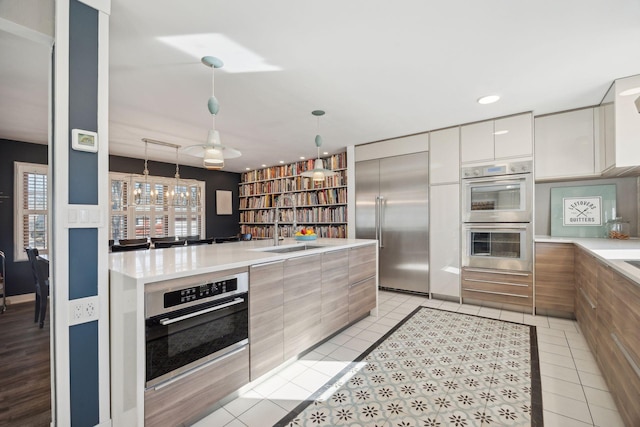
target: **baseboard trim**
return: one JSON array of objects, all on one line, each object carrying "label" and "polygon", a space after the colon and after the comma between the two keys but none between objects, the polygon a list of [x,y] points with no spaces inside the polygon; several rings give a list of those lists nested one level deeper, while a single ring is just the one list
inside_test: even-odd
[{"label": "baseboard trim", "polygon": [[35,293],[29,293],[27,294],[23,294],[19,295],[9,296],[6,299],[7,305],[19,304],[22,303],[31,302],[35,301]]}]

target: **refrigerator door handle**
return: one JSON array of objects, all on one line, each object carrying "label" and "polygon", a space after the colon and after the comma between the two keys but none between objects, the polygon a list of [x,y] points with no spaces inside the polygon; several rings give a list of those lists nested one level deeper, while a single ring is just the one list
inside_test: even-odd
[{"label": "refrigerator door handle", "polygon": [[376,196],[376,211],[377,213],[376,217],[377,221],[376,226],[376,237],[379,241],[379,248],[384,248],[383,233],[383,228],[382,223],[383,225],[384,200],[384,196]]}]

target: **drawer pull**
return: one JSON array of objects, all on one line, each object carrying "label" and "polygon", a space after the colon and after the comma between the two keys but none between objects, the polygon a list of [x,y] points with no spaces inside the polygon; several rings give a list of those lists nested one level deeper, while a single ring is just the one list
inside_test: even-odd
[{"label": "drawer pull", "polygon": [[469,279],[465,278],[462,280],[470,282],[486,283],[489,284],[497,284],[513,286],[524,287],[529,287],[529,285],[527,284],[519,284],[507,282],[492,281],[477,279]]},{"label": "drawer pull", "polygon": [[527,273],[515,272],[511,271],[499,270],[481,269],[473,268],[464,268],[464,271],[483,273],[496,274],[507,275],[518,276],[527,277],[531,274]]},{"label": "drawer pull", "polygon": [[627,361],[635,372],[639,379],[640,379],[640,369],[624,346],[619,340],[615,334],[616,333],[611,333],[611,336],[618,348],[621,352]]},{"label": "drawer pull", "polygon": [[596,309],[596,305],[593,304],[593,303],[586,293],[583,288],[580,288],[581,294],[582,294],[584,298],[591,307],[592,309]]},{"label": "drawer pull", "polygon": [[480,290],[474,289],[464,288],[465,291],[481,293],[485,293],[490,294],[507,296],[512,297],[525,298],[529,298],[528,296],[524,295],[520,295],[501,292],[491,291]]}]

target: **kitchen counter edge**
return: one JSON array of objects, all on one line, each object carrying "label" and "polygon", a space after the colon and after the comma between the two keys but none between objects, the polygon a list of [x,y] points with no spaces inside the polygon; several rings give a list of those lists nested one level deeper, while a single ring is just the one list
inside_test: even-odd
[{"label": "kitchen counter edge", "polygon": [[282,248],[306,244],[322,247],[299,251],[280,253],[268,252],[264,249],[275,248],[272,240],[257,240],[206,245],[189,246],[114,253],[109,253],[109,265],[110,271],[144,283],[149,283],[192,275],[221,271],[309,255],[361,246],[376,244],[377,240],[367,239],[350,239],[320,238],[314,241],[297,241],[293,239],[284,239],[277,247]]}]

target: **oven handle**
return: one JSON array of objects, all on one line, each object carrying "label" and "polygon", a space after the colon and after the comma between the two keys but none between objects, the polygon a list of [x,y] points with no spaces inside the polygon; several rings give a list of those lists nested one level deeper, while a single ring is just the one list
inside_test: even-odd
[{"label": "oven handle", "polygon": [[465,228],[468,230],[473,229],[487,229],[498,230],[502,229],[506,230],[515,229],[519,229],[526,230],[530,223],[524,224],[510,223],[508,224],[504,223],[500,223],[500,225],[496,224],[492,225],[488,225],[466,224]]},{"label": "oven handle", "polygon": [[464,183],[468,185],[476,183],[486,183],[488,182],[498,184],[503,184],[513,182],[520,182],[524,181],[530,177],[531,173],[527,171],[526,173],[506,175],[502,175],[486,177],[476,177],[462,178]]},{"label": "oven handle", "polygon": [[165,326],[184,320],[215,311],[235,305],[243,303],[245,300],[242,298],[237,298],[232,301],[224,304],[219,305],[195,312],[173,318],[165,318],[160,320],[159,323],[164,326]]}]

